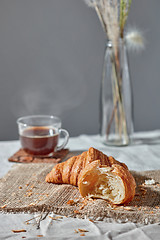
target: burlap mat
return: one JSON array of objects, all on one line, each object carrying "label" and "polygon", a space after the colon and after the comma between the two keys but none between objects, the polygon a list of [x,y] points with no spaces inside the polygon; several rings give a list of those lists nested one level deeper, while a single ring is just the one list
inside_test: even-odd
[{"label": "burlap mat", "polygon": [[[117,207],[110,204],[106,201],[98,199],[96,200],[85,200],[81,198],[77,187],[63,184],[62,185],[45,183],[45,176],[53,168],[53,164],[36,163],[38,164],[29,163],[31,164],[19,164],[13,167],[4,178],[0,179],[0,205],[1,212],[12,212],[16,213],[23,212],[42,212],[40,211],[48,212],[52,211],[57,214],[68,216],[84,218],[87,217],[94,220],[105,220],[109,218],[123,222],[131,221],[141,223],[151,223],[160,222],[160,171],[133,172],[137,185],[136,195],[133,201],[127,206],[119,206]],[[154,185],[143,185],[145,180],[153,178],[157,183]]]},{"label": "burlap mat", "polygon": [[36,156],[26,153],[23,149],[19,149],[18,151],[11,156],[11,157],[7,160],[11,162],[24,163],[42,163],[57,163],[61,161],[68,154],[69,150],[67,149],[63,149],[59,151],[55,152],[54,152],[52,156]]}]

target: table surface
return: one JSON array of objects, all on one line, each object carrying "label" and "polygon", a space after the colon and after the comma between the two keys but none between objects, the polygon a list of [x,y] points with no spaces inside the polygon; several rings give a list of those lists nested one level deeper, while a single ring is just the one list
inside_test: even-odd
[{"label": "table surface", "polygon": [[[40,221],[40,217],[39,214],[0,214],[0,239],[35,239],[97,239],[113,239],[117,240],[126,239],[134,239],[138,240],[147,239],[159,239],[160,231],[160,224],[142,225],[130,222],[122,223],[114,222],[111,218],[106,221],[98,221],[92,222],[87,219],[68,218],[64,217],[56,220],[54,220],[48,216],[55,217],[52,213],[47,216],[43,215],[44,219]],[[130,170],[134,170],[139,171],[160,169],[160,130],[157,130],[149,132],[143,132],[135,133],[132,144],[130,146],[120,147],[110,147],[104,144],[104,142],[99,135],[82,135],[70,138],[67,147],[72,151],[81,151],[88,150],[89,147],[94,147],[104,152],[105,154],[114,156],[118,160],[127,164]],[[20,143],[17,141],[0,141],[0,161],[1,159],[0,177],[4,176],[12,166],[15,163],[8,162],[8,158],[20,148]],[[85,232],[85,236],[81,236],[82,233],[75,233],[79,229],[84,229],[89,232]],[[13,233],[12,230],[17,230],[25,228],[26,232],[18,233]],[[25,221],[29,220],[32,219],[27,225]]]}]

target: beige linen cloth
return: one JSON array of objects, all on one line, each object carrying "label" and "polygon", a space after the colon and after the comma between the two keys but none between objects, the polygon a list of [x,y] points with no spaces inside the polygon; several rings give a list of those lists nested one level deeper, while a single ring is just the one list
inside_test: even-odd
[{"label": "beige linen cloth", "polygon": [[[97,217],[95,221],[91,221],[86,214],[86,219],[78,219],[78,213],[77,218],[69,217],[58,217],[53,213],[46,216],[45,213],[27,214],[4,214],[0,213],[0,239],[22,239],[23,236],[26,239],[51,239],[127,239],[159,239],[160,233],[160,229],[159,222],[152,224],[147,224],[147,219],[144,224],[129,222],[126,218],[126,223],[121,223],[118,219],[115,221],[111,218],[100,221],[101,217]],[[119,160],[124,162],[133,170],[145,170],[160,169],[160,145],[158,141],[160,136],[159,130],[154,132],[137,134],[137,138],[140,144],[123,148],[105,147],[100,141],[99,136],[89,136],[83,135],[79,137],[70,139],[68,146],[71,150],[86,150],[91,146],[95,147],[107,154],[115,156]],[[11,142],[0,142],[0,152],[1,166],[0,173],[2,177],[10,168],[12,164],[7,162],[7,158],[19,148],[19,141],[13,141]],[[27,232],[15,233],[11,232],[15,229],[25,229]],[[151,193],[155,193],[155,198],[157,194],[158,185],[151,191]],[[152,199],[154,206],[157,206],[158,202],[154,202],[156,198]],[[155,138],[154,145],[149,141]],[[78,230],[86,230],[86,232],[82,232]],[[133,211],[126,211],[130,214]],[[145,143],[142,142],[144,137]],[[67,205],[70,209],[72,206]],[[23,190],[20,186],[19,190]]]}]

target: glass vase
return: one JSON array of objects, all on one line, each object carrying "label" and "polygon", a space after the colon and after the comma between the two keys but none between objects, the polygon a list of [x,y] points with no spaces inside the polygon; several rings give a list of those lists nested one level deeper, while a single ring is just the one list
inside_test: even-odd
[{"label": "glass vase", "polygon": [[118,50],[116,55],[111,41],[108,41],[106,46],[104,60],[103,74],[102,78],[100,96],[100,133],[103,139],[107,145],[120,146],[124,146],[130,144],[131,140],[131,137],[133,133],[133,116],[132,95],[129,71],[127,52],[125,42],[120,38],[117,49]]}]

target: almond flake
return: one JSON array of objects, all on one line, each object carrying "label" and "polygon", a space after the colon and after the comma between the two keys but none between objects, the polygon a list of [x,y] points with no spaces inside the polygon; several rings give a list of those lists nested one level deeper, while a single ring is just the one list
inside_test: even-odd
[{"label": "almond flake", "polygon": [[130,207],[124,207],[124,210],[130,211],[134,210]]},{"label": "almond flake", "polygon": [[94,223],[95,222],[91,219],[89,219],[89,221]]},{"label": "almond flake", "polygon": [[90,232],[88,230],[82,229],[78,229],[79,232]]},{"label": "almond flake", "polygon": [[26,230],[24,229],[20,229],[18,230],[12,230],[13,234],[14,233],[26,232]]},{"label": "almond flake", "polygon": [[7,208],[7,204],[6,204],[2,206],[1,205],[1,209],[5,208],[6,206]]},{"label": "almond flake", "polygon": [[47,216],[53,220],[63,219],[63,217],[59,216],[53,217],[49,216]]},{"label": "almond flake", "polygon": [[27,206],[33,206],[37,203],[31,203]]},{"label": "almond flake", "polygon": [[78,210],[74,210],[75,215],[76,214],[80,214],[80,213]]},{"label": "almond flake", "polygon": [[73,205],[75,204],[74,200],[69,200],[67,203],[67,204],[72,206]]}]

